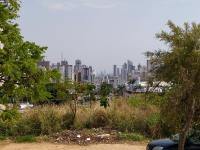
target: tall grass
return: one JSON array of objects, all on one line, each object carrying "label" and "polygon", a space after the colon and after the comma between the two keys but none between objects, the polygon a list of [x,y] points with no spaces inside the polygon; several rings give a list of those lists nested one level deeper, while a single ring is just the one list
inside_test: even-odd
[{"label": "tall grass", "polygon": [[160,133],[160,121],[159,110],[157,106],[152,104],[148,104],[142,97],[134,97],[127,99],[121,98],[110,101],[110,105],[107,109],[101,108],[98,102],[93,104],[91,108],[82,105],[78,105],[78,107],[75,120],[73,120],[73,115],[68,105],[56,106],[52,105],[42,106],[24,112],[20,118],[13,127],[13,135],[17,136],[32,135],[47,135],[51,134],[67,129],[71,129],[98,128],[105,127],[123,132],[133,132],[142,134],[146,136],[154,137],[158,137]]}]

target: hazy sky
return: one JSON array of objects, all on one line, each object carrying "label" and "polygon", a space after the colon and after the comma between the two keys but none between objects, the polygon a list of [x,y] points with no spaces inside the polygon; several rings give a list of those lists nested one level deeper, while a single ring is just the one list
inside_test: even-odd
[{"label": "hazy sky", "polygon": [[113,64],[121,65],[125,61],[128,59],[133,61],[136,66],[139,63],[145,64],[145,58],[143,53],[148,50],[153,50],[164,47],[155,37],[155,33],[159,33],[162,29],[167,30],[166,23],[169,19],[180,25],[186,22],[195,22],[200,23],[200,0],[22,0],[22,5],[19,22],[23,34],[26,40],[34,41],[38,44],[49,47],[45,55],[47,59],[53,62],[61,61],[61,55],[73,65],[76,58],[81,59],[84,64],[93,66],[98,72],[104,70],[111,71]]}]

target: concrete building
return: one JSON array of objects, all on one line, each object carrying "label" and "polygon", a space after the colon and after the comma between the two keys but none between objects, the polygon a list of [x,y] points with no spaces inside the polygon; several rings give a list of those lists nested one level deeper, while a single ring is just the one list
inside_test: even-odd
[{"label": "concrete building", "polygon": [[37,65],[40,67],[47,68],[45,69],[50,69],[50,61],[47,61],[43,60]]},{"label": "concrete building", "polygon": [[117,75],[117,65],[113,65],[113,76],[116,77]]},{"label": "concrete building", "polygon": [[73,81],[73,66],[71,65],[67,65],[65,69],[66,69],[66,78],[69,80]]},{"label": "concrete building", "polygon": [[132,61],[128,60],[127,63],[127,67],[129,75],[131,73],[132,73],[133,70],[135,70],[135,66],[134,66]]}]

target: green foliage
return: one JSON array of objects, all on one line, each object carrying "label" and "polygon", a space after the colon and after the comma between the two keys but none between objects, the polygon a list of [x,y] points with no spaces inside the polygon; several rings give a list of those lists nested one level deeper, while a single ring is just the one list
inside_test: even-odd
[{"label": "green foliage", "polygon": [[106,97],[101,97],[100,100],[100,106],[105,107],[103,108],[107,108],[109,105],[108,98]]},{"label": "green foliage", "polygon": [[147,103],[148,102],[144,101],[144,96],[142,95],[135,95],[131,97],[128,99],[128,104],[131,106],[135,107],[139,107],[147,105]]},{"label": "green foliage", "polygon": [[0,31],[0,41],[4,45],[2,49],[0,49],[0,83],[3,83],[3,86],[0,87],[0,92],[2,95],[0,99],[0,103],[7,103],[11,99],[14,101],[18,101],[26,97],[27,98],[34,101],[41,100],[45,100],[51,95],[46,91],[45,86],[50,80],[50,79],[54,79],[55,75],[55,71],[45,70],[42,69],[37,66],[39,62],[43,59],[43,55],[47,48],[39,46],[32,42],[24,41],[19,28],[17,24],[16,25],[16,20],[18,16],[18,12],[20,7],[20,2],[17,0],[9,0],[9,5],[5,6],[0,4],[0,28],[4,31]]},{"label": "green foliage", "polygon": [[158,113],[153,113],[149,116],[147,117],[145,121],[146,121],[147,128],[147,132],[150,136],[151,134],[151,138],[155,138],[160,136],[161,135],[162,135],[161,123],[160,114]]},{"label": "green foliage", "polygon": [[169,47],[169,51],[162,51],[160,50],[153,53],[148,53],[150,57],[153,66],[152,73],[156,80],[160,81],[164,81],[170,83],[171,87],[167,91],[166,97],[167,98],[162,107],[162,113],[166,115],[163,117],[167,120],[170,120],[170,124],[173,124],[179,132],[180,134],[179,146],[179,150],[183,150],[186,138],[187,133],[190,127],[192,127],[196,120],[195,119],[198,114],[200,99],[200,41],[200,24],[192,23],[193,24],[184,23],[183,27],[177,26],[172,21],[168,21],[169,32],[162,31],[162,32],[156,35],[160,40],[165,42]]},{"label": "green foliage", "polygon": [[146,120],[148,126],[153,127],[157,125],[160,121],[160,114],[158,113],[154,113],[150,115]]},{"label": "green foliage", "polygon": [[119,132],[118,137],[123,140],[134,141],[144,141],[146,139],[143,135],[136,133],[120,133]]},{"label": "green foliage", "polygon": [[63,115],[62,120],[62,128],[67,129],[71,129],[69,128],[73,127],[74,121],[74,114],[70,112],[67,112]]},{"label": "green foliage", "polygon": [[35,135],[37,136],[41,134],[42,132],[41,126],[41,122],[39,116],[39,112],[36,110],[32,110],[34,111],[29,111],[22,115],[22,117],[18,120],[16,125],[14,134],[17,135],[21,136],[30,135]]},{"label": "green foliage", "polygon": [[39,135],[43,134],[44,135],[48,135],[57,132],[61,130],[62,121],[62,117],[54,107],[42,107],[40,108],[26,112],[27,113],[23,115],[21,119],[19,119],[15,128],[15,132],[14,134],[22,136],[29,135]]},{"label": "green foliage", "polygon": [[112,85],[108,84],[104,82],[103,84],[102,82],[100,89],[99,94],[104,97],[108,96],[110,94],[112,90]]},{"label": "green foliage", "polygon": [[95,95],[95,91],[94,93],[95,88],[96,88],[94,84],[90,84],[88,83],[84,86],[86,86],[84,95],[87,96],[91,104],[91,101],[95,101],[96,100]]},{"label": "green foliage", "polygon": [[126,91],[125,85],[118,85],[117,89],[116,90],[117,95],[122,96],[123,96],[125,91]]},{"label": "green foliage", "polygon": [[138,94],[133,96],[128,99],[128,102],[131,106],[136,107],[143,107],[148,105],[151,106],[156,106],[160,107],[160,106],[163,102],[165,98],[164,96],[161,96],[156,93],[150,93],[146,94]]},{"label": "green foliage", "polygon": [[36,138],[34,136],[30,135],[25,135],[27,136],[18,136],[15,138],[15,142],[18,143],[30,143],[37,142]]},{"label": "green foliage", "polygon": [[52,109],[44,109],[44,110],[40,112],[39,117],[41,124],[41,128],[42,134],[51,134],[56,132],[60,130],[61,128],[60,123],[61,125],[60,121],[61,123],[61,119],[56,111]]},{"label": "green foliage", "polygon": [[[153,105],[133,105],[129,103],[126,99],[113,99],[110,104],[110,108],[106,109],[101,108],[96,102],[96,106],[91,108],[83,106],[77,106],[76,117],[74,121],[74,114],[71,112],[69,104],[59,106],[49,105],[31,109],[32,110],[28,110],[21,114],[21,117],[16,117],[13,124],[9,126],[9,130],[5,130],[5,135],[18,136],[35,135],[33,136],[46,135],[50,135],[66,129],[78,129],[78,130],[86,128],[99,128],[106,127],[122,132],[135,133],[139,133],[146,136],[153,137],[161,137],[163,132],[163,125],[160,116],[158,107]],[[146,102],[145,99],[140,98],[140,101]],[[127,137],[130,138],[134,139],[134,137]]]},{"label": "green foliage", "polygon": [[[108,115],[109,117],[110,126],[114,129],[124,132],[128,131],[130,132],[134,132],[135,130],[135,118],[132,113],[134,112],[128,112],[128,113],[123,111],[120,109],[118,110],[114,110],[110,111]],[[140,125],[141,127],[141,124]]]},{"label": "green foliage", "polygon": [[7,139],[7,137],[5,136],[0,135],[0,141],[3,141]]},{"label": "green foliage", "polygon": [[17,110],[7,110],[1,113],[0,114],[0,135],[11,135],[13,133],[14,127],[15,126],[17,121],[20,117],[20,115]]}]

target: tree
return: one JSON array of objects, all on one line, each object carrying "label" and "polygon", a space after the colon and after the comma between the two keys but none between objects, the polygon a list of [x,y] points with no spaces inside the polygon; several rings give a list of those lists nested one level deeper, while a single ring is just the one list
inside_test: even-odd
[{"label": "tree", "polygon": [[155,78],[159,81],[166,81],[171,85],[166,94],[167,97],[162,108],[163,112],[167,118],[170,118],[170,122],[172,122],[176,127],[179,132],[180,137],[179,142],[179,150],[184,150],[184,146],[186,139],[187,134],[190,129],[195,123],[195,118],[199,118],[198,113],[197,113],[200,107],[200,45],[200,24],[193,23],[190,25],[186,22],[183,27],[175,25],[172,21],[168,21],[168,25],[170,30],[169,32],[162,31],[162,32],[156,35],[158,39],[165,42],[169,47],[169,51],[164,51],[160,50],[153,53],[149,53],[151,58],[153,67],[152,71]]},{"label": "tree", "polygon": [[116,88],[116,93],[120,96],[124,96],[124,94],[126,91],[126,86],[124,85],[118,85],[117,90]]},{"label": "tree", "polygon": [[100,98],[100,106],[104,106],[102,107],[107,108],[109,106],[108,97],[112,90],[112,85],[108,84],[104,82],[104,83],[101,84],[100,91],[99,90]]},{"label": "tree", "polygon": [[43,47],[39,46],[32,42],[26,41],[25,42],[20,32],[19,25],[15,22],[18,16],[18,12],[20,7],[20,2],[17,0],[7,0],[8,5],[4,5],[4,3],[0,2],[0,43],[2,43],[0,49],[0,84],[1,82],[0,91],[1,95],[0,100],[1,103],[4,103],[11,99],[15,101],[18,101],[25,97],[33,101],[37,100],[41,100],[45,99],[51,95],[46,91],[45,86],[49,79],[55,77],[53,71],[40,69],[37,64],[42,60],[44,52],[46,51],[47,47]]},{"label": "tree", "polygon": [[95,88],[96,88],[94,84],[88,83],[84,86],[86,86],[85,89],[85,94],[89,99],[90,105],[90,109],[92,106],[92,100],[95,100],[95,91],[94,93]]}]

